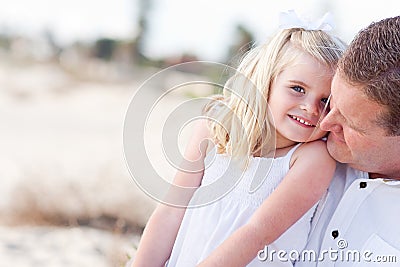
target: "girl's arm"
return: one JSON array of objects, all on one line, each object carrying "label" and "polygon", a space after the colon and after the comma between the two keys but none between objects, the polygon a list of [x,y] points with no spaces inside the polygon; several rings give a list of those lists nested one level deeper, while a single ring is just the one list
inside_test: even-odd
[{"label": "girl's arm", "polygon": [[[158,267],[163,266],[169,258],[181,223],[186,209],[181,207],[176,207],[165,204],[159,204],[149,219],[144,231],[137,251],[135,255],[132,267],[156,266]],[[194,132],[188,144],[184,157],[188,161],[199,162],[198,169],[204,170],[204,159],[207,149],[207,142],[204,141],[208,138],[208,129],[205,121],[199,121],[195,127]],[[177,196],[178,192],[172,186],[168,193],[165,202],[168,203],[168,199],[173,199],[176,201],[179,196],[179,203],[188,203],[196,188],[199,187],[203,176],[203,171],[197,172],[190,172],[178,171],[172,184],[185,187],[193,187],[191,194],[181,195]]]},{"label": "girl's arm", "polygon": [[323,141],[316,141],[308,143],[302,144],[295,152],[292,157],[292,165],[288,173],[279,185],[257,210],[250,219],[248,223],[237,230],[226,240],[204,261],[199,266],[203,267],[208,266],[244,266],[254,259],[257,255],[258,251],[274,241],[278,238],[291,226],[305,214],[322,196],[327,189],[333,176],[336,164],[329,154]]}]

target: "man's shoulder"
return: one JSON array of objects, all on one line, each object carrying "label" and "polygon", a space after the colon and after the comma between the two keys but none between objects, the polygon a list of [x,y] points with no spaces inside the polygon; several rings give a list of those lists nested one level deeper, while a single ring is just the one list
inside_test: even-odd
[{"label": "man's shoulder", "polygon": [[341,196],[354,181],[361,178],[363,179],[367,179],[368,177],[368,173],[354,169],[347,164],[345,164],[337,162],[335,171],[334,176],[328,190],[329,192],[334,194],[338,194]]}]

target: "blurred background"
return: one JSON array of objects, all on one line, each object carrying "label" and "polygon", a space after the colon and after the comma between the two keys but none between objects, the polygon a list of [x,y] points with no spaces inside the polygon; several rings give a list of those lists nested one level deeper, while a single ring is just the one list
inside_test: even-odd
[{"label": "blurred background", "polygon": [[[204,1],[164,0],[12,0],[0,0],[0,235],[0,266],[123,266],[134,253],[144,226],[156,203],[139,189],[131,177],[124,161],[122,136],[125,112],[135,92],[145,80],[161,69],[180,63],[201,60],[232,64],[252,45],[264,42],[277,29],[279,12],[294,8],[302,16],[315,20],[328,11],[333,14],[336,24],[334,33],[349,43],[357,31],[374,21],[399,14],[400,2],[394,0],[380,1],[312,0],[294,1],[232,0]],[[170,105],[194,96],[193,91],[167,97]],[[176,73],[176,77],[190,75],[191,69]],[[163,175],[172,176],[167,169]]]}]

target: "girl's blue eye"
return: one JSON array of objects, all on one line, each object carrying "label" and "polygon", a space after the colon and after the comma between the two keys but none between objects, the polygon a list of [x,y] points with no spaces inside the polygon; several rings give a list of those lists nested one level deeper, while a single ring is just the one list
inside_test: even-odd
[{"label": "girl's blue eye", "polygon": [[329,99],[327,98],[322,98],[321,101],[322,102],[325,104],[327,104]]},{"label": "girl's blue eye", "polygon": [[321,101],[321,106],[322,110],[325,110],[325,112],[329,112],[330,111],[329,98],[322,98]]},{"label": "girl's blue eye", "polygon": [[299,86],[292,86],[291,88],[295,91],[299,93],[305,93],[305,92],[304,88],[303,88]]}]

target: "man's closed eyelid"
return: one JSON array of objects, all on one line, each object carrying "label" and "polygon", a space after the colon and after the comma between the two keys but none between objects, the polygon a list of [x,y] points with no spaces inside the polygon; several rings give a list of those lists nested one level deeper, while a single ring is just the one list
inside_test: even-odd
[{"label": "man's closed eyelid", "polygon": [[366,132],[366,130],[356,125],[351,121],[347,119],[339,112],[338,112],[344,123],[345,124],[352,129],[357,132],[362,133],[360,134],[365,134]]},{"label": "man's closed eyelid", "polygon": [[349,123],[349,126],[354,130],[357,132],[361,133],[362,134],[366,134],[366,130],[363,129],[351,123]]}]

